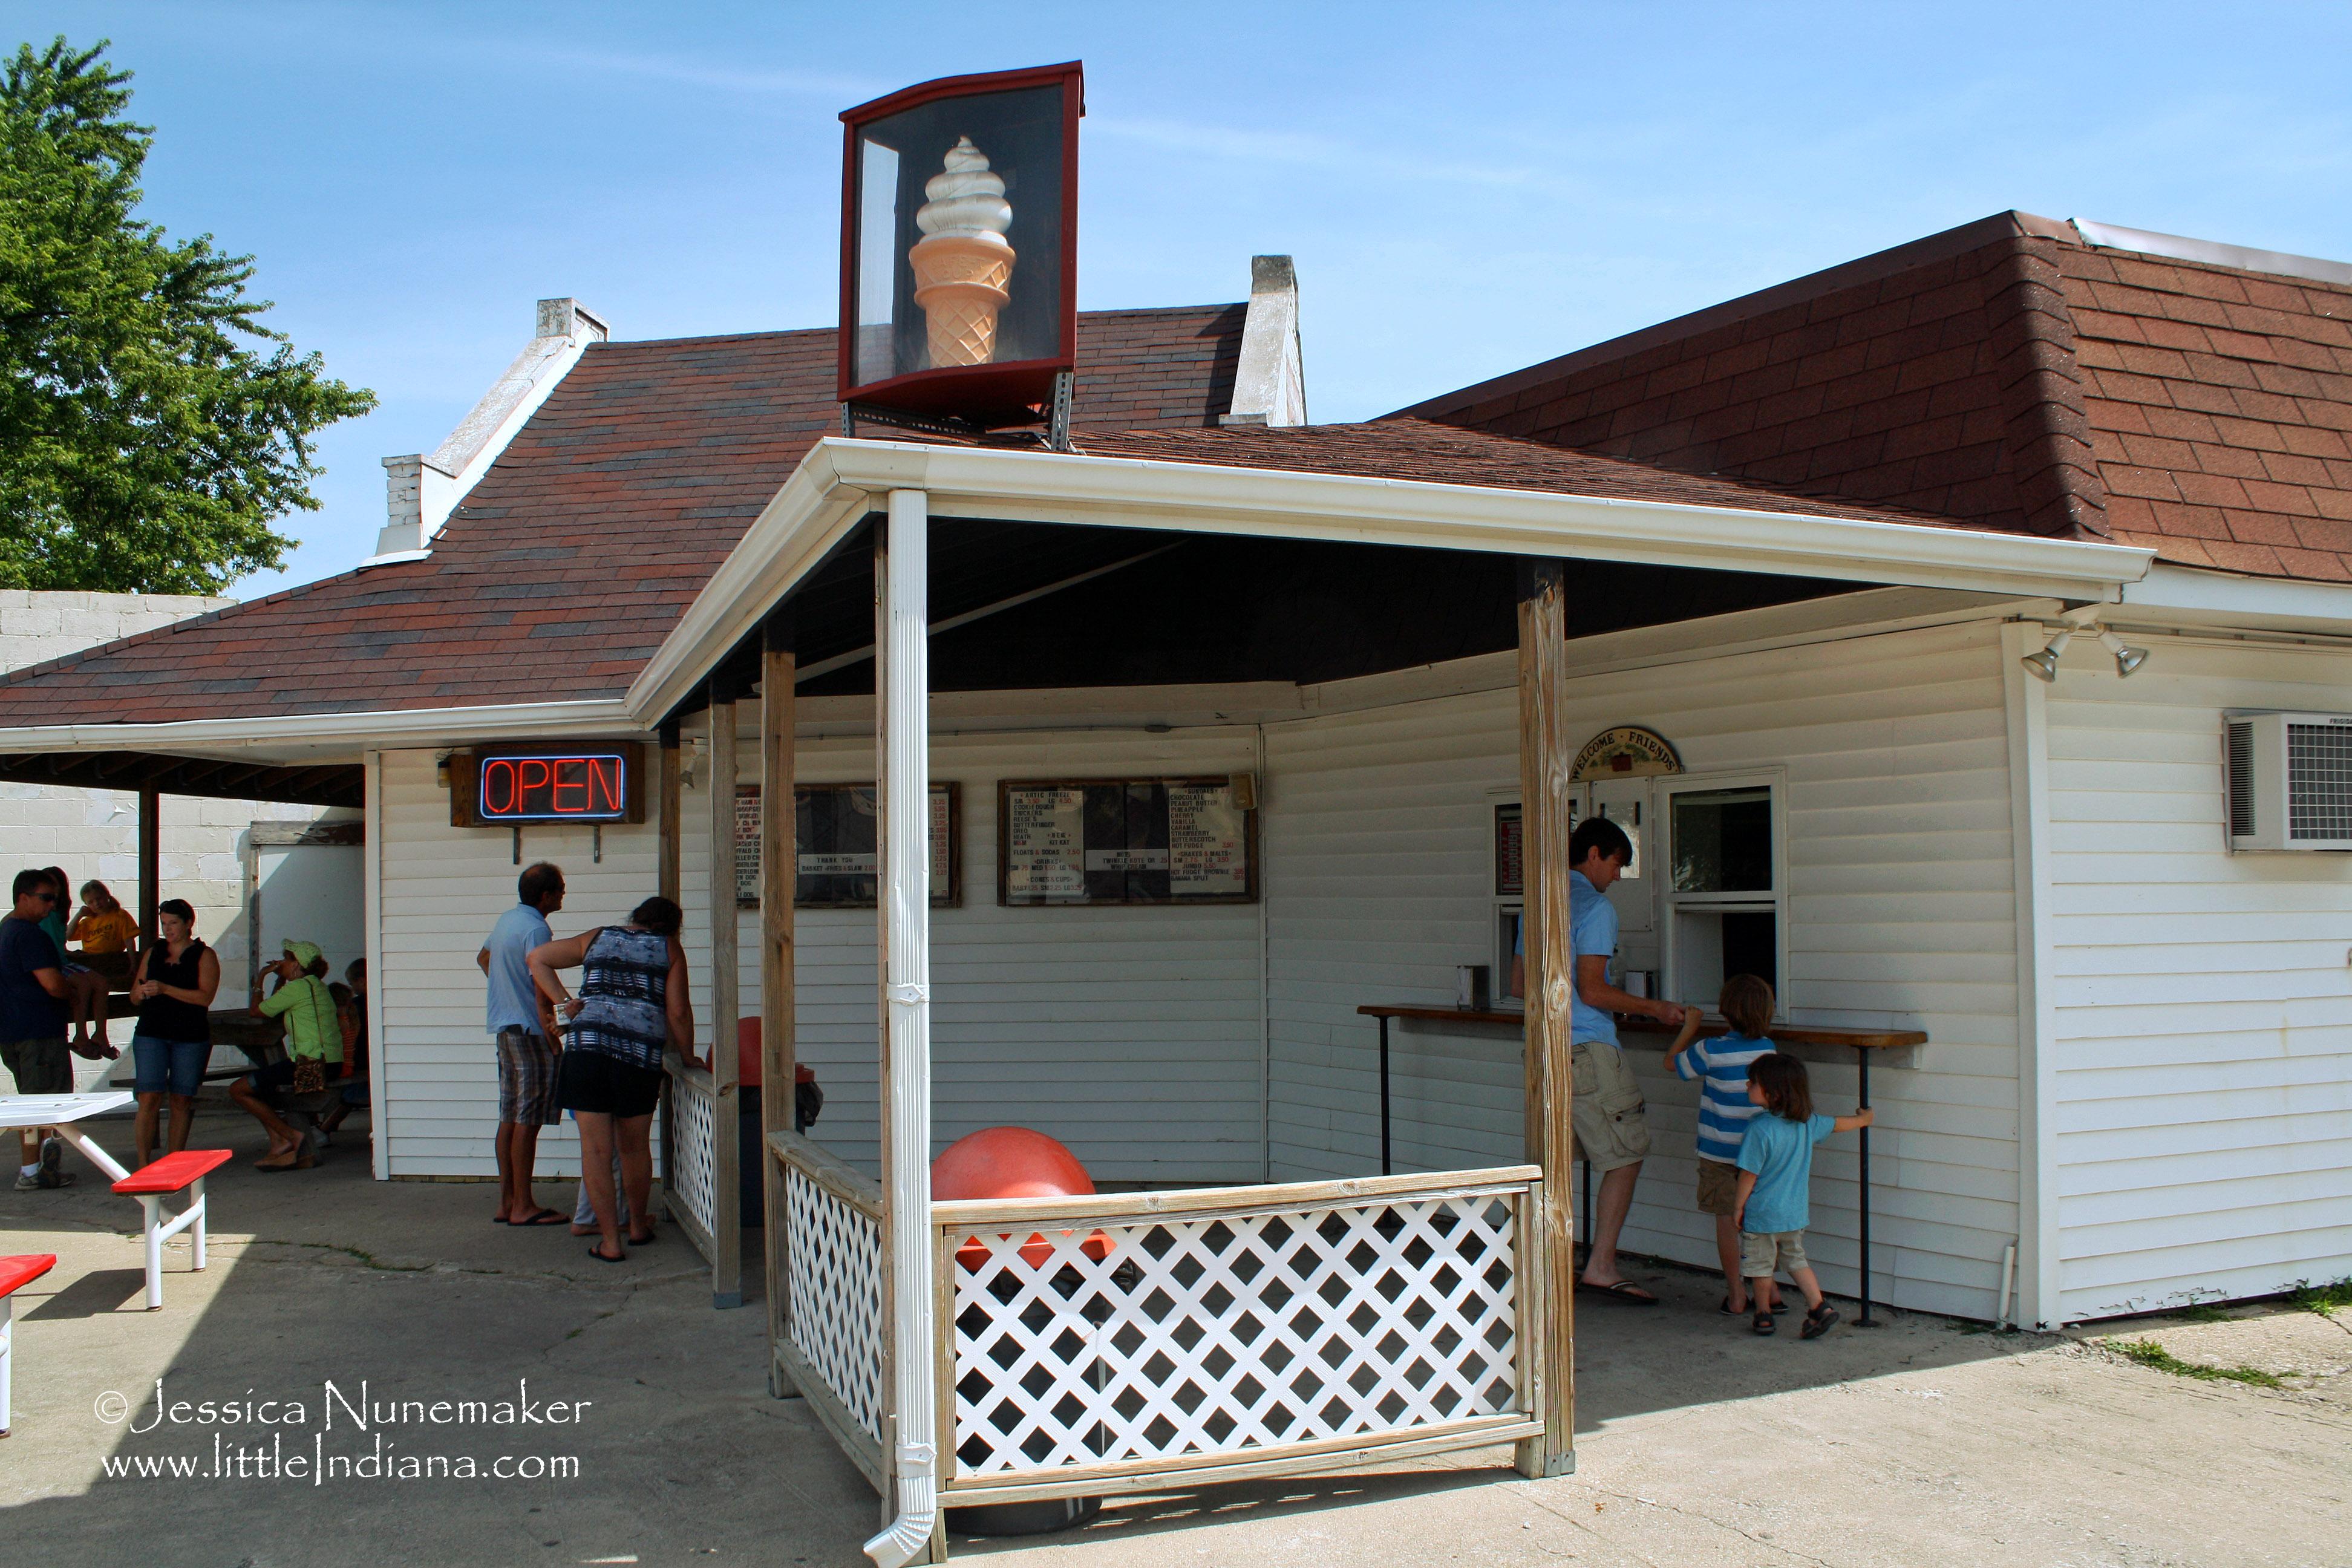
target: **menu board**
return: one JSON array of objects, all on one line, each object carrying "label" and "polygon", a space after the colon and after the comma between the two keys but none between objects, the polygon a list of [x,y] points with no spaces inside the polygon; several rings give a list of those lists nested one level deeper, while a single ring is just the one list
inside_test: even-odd
[{"label": "menu board", "polygon": [[[879,871],[877,790],[871,784],[801,785],[795,787],[796,908],[875,908],[878,900]],[[930,902],[934,908],[957,907],[961,901],[961,785],[950,782],[932,784],[929,794]],[[736,820],[736,868],[738,903],[748,908],[759,904],[761,841],[759,785],[739,786]]]},{"label": "menu board", "polygon": [[1010,906],[1247,902],[1257,898],[1255,859],[1255,813],[1238,805],[1229,778],[1202,778],[1067,781],[1004,781],[1000,784],[999,902]]},{"label": "menu board", "polygon": [[1495,892],[1497,896],[1517,897],[1524,894],[1524,826],[1522,807],[1516,804],[1496,805],[1494,832]]}]

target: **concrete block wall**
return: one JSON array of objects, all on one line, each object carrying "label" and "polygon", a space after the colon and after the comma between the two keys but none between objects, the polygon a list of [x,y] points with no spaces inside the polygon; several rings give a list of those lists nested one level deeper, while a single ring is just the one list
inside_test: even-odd
[{"label": "concrete block wall", "polygon": [[[245,984],[248,959],[243,904],[247,831],[256,821],[310,821],[323,815],[321,807],[166,795],[163,800],[162,876],[164,897],[184,898],[196,909],[198,934],[221,952],[225,996]],[[61,866],[77,885],[94,876],[135,910],[139,883],[137,850],[138,799],[135,792],[91,790],[70,786],[0,783],[0,871],[11,876],[23,866]],[[0,591],[0,669],[15,669],[227,606],[236,601],[216,597],[66,592]],[[76,1063],[83,1078],[95,1081],[106,1076],[112,1064]],[[14,1089],[4,1068],[0,1069],[0,1093]],[[118,1026],[119,1045],[129,1038],[128,1026]]]}]

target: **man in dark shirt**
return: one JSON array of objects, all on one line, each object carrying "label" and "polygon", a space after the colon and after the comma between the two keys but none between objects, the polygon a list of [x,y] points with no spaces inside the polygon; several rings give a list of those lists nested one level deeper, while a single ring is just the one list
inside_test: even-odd
[{"label": "man in dark shirt", "polygon": [[[54,942],[40,925],[64,894],[43,869],[26,869],[15,876],[12,913],[0,921],[0,1062],[11,1074],[20,1094],[70,1093],[74,1089],[67,1041],[66,1000],[68,993]],[[20,1130],[21,1167],[15,1185],[19,1189],[63,1187],[75,1179],[58,1168],[62,1144],[53,1136],[43,1142],[44,1128]]]}]

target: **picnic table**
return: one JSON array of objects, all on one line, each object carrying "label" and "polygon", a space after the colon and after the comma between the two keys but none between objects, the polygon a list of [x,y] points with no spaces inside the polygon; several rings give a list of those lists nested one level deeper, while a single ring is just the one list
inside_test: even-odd
[{"label": "picnic table", "polygon": [[130,1090],[107,1090],[64,1094],[25,1094],[0,1096],[0,1131],[35,1127],[54,1127],[58,1135],[114,1182],[128,1178],[130,1172],[72,1124],[80,1120],[130,1108],[136,1099]]}]

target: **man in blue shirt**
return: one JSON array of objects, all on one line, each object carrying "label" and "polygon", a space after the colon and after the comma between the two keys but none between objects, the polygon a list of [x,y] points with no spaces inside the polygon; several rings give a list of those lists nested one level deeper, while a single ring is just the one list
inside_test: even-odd
[{"label": "man in blue shirt", "polygon": [[1632,995],[1609,978],[1618,942],[1619,916],[1606,894],[1633,859],[1633,846],[1620,826],[1595,815],[1580,820],[1570,837],[1570,935],[1577,978],[1570,1004],[1572,1092],[1571,1117],[1576,1151],[1601,1178],[1593,1230],[1578,1289],[1643,1305],[1656,1304],[1656,1296],[1623,1277],[1618,1267],[1617,1247],[1649,1145],[1645,1100],[1618,1045],[1615,1014],[1648,1016],[1679,1030],[1686,1010],[1674,1003]]},{"label": "man in blue shirt", "polygon": [[554,940],[546,917],[562,908],[564,891],[563,873],[550,862],[530,865],[518,879],[518,903],[499,918],[477,957],[488,982],[486,1026],[497,1040],[499,1088],[499,1122],[495,1142],[501,1197],[493,1223],[532,1226],[562,1224],[569,1216],[538,1205],[531,1187],[539,1129],[559,1121],[555,1092],[558,1047],[542,1020],[542,1008],[527,964],[530,952]]},{"label": "man in blue shirt", "polygon": [[[45,870],[26,869],[14,878],[12,911],[0,921],[0,1065],[8,1068],[19,1094],[72,1093],[74,1087],[67,1041],[65,998],[69,994],[56,947],[42,924],[63,894]],[[52,1137],[44,1142],[41,1128],[26,1128],[20,1131],[21,1166],[16,1184],[18,1190],[63,1187],[75,1179],[58,1168],[62,1142]]]}]

